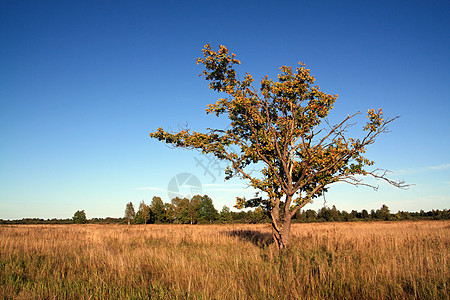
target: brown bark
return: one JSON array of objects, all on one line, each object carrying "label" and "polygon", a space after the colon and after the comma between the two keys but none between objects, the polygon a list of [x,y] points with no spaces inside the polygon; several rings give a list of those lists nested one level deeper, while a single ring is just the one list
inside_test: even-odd
[{"label": "brown bark", "polygon": [[280,222],[279,211],[278,207],[274,207],[271,213],[272,217],[272,233],[273,237],[278,249],[281,250],[286,249],[289,245],[290,241],[290,237],[292,218],[291,214],[285,215],[282,222]]},{"label": "brown bark", "polygon": [[284,221],[283,224],[283,228],[281,234],[281,245],[280,250],[282,250],[288,247],[290,242],[291,223],[291,219],[292,220],[290,216],[286,216]]}]

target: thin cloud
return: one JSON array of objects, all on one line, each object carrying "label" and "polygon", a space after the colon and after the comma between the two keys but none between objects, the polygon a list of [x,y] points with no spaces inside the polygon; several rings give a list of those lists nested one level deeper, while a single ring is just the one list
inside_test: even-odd
[{"label": "thin cloud", "polygon": [[205,191],[218,191],[235,192],[246,192],[255,190],[256,191],[255,189],[237,188],[204,188]]},{"label": "thin cloud", "polygon": [[221,183],[217,184],[211,183],[213,184],[206,184],[202,185],[203,189],[207,191],[215,191],[236,192],[241,192],[256,191],[253,187],[249,186],[246,187],[241,184],[231,184]]},{"label": "thin cloud", "polygon": [[165,191],[165,189],[157,187],[140,187],[135,190],[142,191],[146,190],[157,191]]},{"label": "thin cloud", "polygon": [[229,183],[231,184],[225,183],[212,183],[208,184],[204,184],[201,186],[206,187],[242,187],[242,184],[235,184]]},{"label": "thin cloud", "polygon": [[205,191],[215,191],[232,192],[241,192],[256,191],[256,189],[252,188],[204,188]]},{"label": "thin cloud", "polygon": [[428,169],[433,170],[442,170],[449,169],[450,167],[450,163],[445,163],[447,164],[436,165],[438,166],[432,166],[428,167]]},{"label": "thin cloud", "polygon": [[433,171],[439,171],[443,170],[450,169],[450,163],[446,163],[444,164],[438,165],[425,167],[417,169],[400,169],[392,171],[393,174],[398,175],[403,174],[401,175],[410,174],[415,174]]},{"label": "thin cloud", "polygon": [[408,169],[400,169],[396,170],[394,170],[393,169],[392,174],[398,175],[403,174],[413,174],[418,172],[418,170]]}]

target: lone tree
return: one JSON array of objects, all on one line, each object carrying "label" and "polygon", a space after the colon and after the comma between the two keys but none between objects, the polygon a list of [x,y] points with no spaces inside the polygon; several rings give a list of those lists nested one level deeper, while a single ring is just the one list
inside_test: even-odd
[{"label": "lone tree", "polygon": [[328,190],[330,184],[337,182],[345,182],[355,185],[363,185],[378,188],[370,183],[363,181],[363,176],[369,176],[383,180],[397,187],[407,187],[403,181],[392,181],[386,177],[386,170],[367,170],[375,163],[364,156],[366,147],[374,142],[380,134],[387,132],[387,125],[397,118],[385,119],[381,110],[369,109],[367,115],[368,119],[361,138],[347,137],[347,129],[353,125],[352,121],[360,112],[349,115],[337,124],[333,124],[326,118],[337,99],[337,95],[323,93],[317,85],[313,85],[315,80],[302,62],[294,71],[292,67],[282,66],[276,82],[265,76],[260,82],[259,91],[253,85],[254,79],[247,73],[243,80],[239,79],[233,66],[241,63],[224,45],[215,53],[208,43],[203,50],[203,57],[197,59],[197,64],[203,64],[205,69],[202,73],[209,82],[210,89],[228,95],[207,107],[206,112],[218,116],[227,115],[231,123],[227,130],[207,129],[206,133],[194,132],[187,128],[175,133],[169,133],[160,128],[149,135],[172,146],[198,150],[212,154],[219,159],[230,162],[225,171],[226,180],[236,176],[247,180],[251,186],[262,192],[263,198],[256,195],[254,199],[237,198],[236,208],[261,207],[269,211],[272,220],[273,236],[279,250],[289,246],[291,221],[297,211]]},{"label": "lone tree", "polygon": [[129,202],[126,206],[125,214],[124,217],[127,221],[128,225],[130,225],[131,221],[132,220],[133,220],[135,216],[135,212],[134,207],[132,203],[133,202]]},{"label": "lone tree", "polygon": [[86,214],[84,210],[79,210],[75,212],[73,218],[74,223],[81,224],[85,224],[87,221]]}]

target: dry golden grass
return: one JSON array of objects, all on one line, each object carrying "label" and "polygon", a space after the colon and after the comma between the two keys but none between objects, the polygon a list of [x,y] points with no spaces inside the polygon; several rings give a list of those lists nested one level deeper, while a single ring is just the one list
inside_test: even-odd
[{"label": "dry golden grass", "polygon": [[289,252],[280,257],[271,241],[270,225],[147,225],[137,226],[115,225],[37,225],[0,226],[0,297],[22,299],[126,299],[130,298],[175,299],[438,299],[448,299],[450,280],[448,261],[450,250],[450,221],[422,222],[294,224],[293,229],[293,244]]}]

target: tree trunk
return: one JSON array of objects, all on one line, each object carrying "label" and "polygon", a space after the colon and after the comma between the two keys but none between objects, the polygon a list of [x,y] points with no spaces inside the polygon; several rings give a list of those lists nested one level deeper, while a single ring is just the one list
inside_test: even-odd
[{"label": "tree trunk", "polygon": [[285,219],[283,223],[283,226],[281,234],[281,246],[280,250],[287,248],[290,242],[291,226],[291,217],[287,216],[289,217],[285,217]]},{"label": "tree trunk", "polygon": [[289,214],[287,217],[286,215],[282,222],[278,221],[279,219],[277,218],[278,213],[277,211],[273,212],[272,210],[273,215],[271,216],[273,217],[272,224],[272,231],[273,237],[278,249],[282,250],[287,248],[290,242],[291,223],[292,219]]}]

